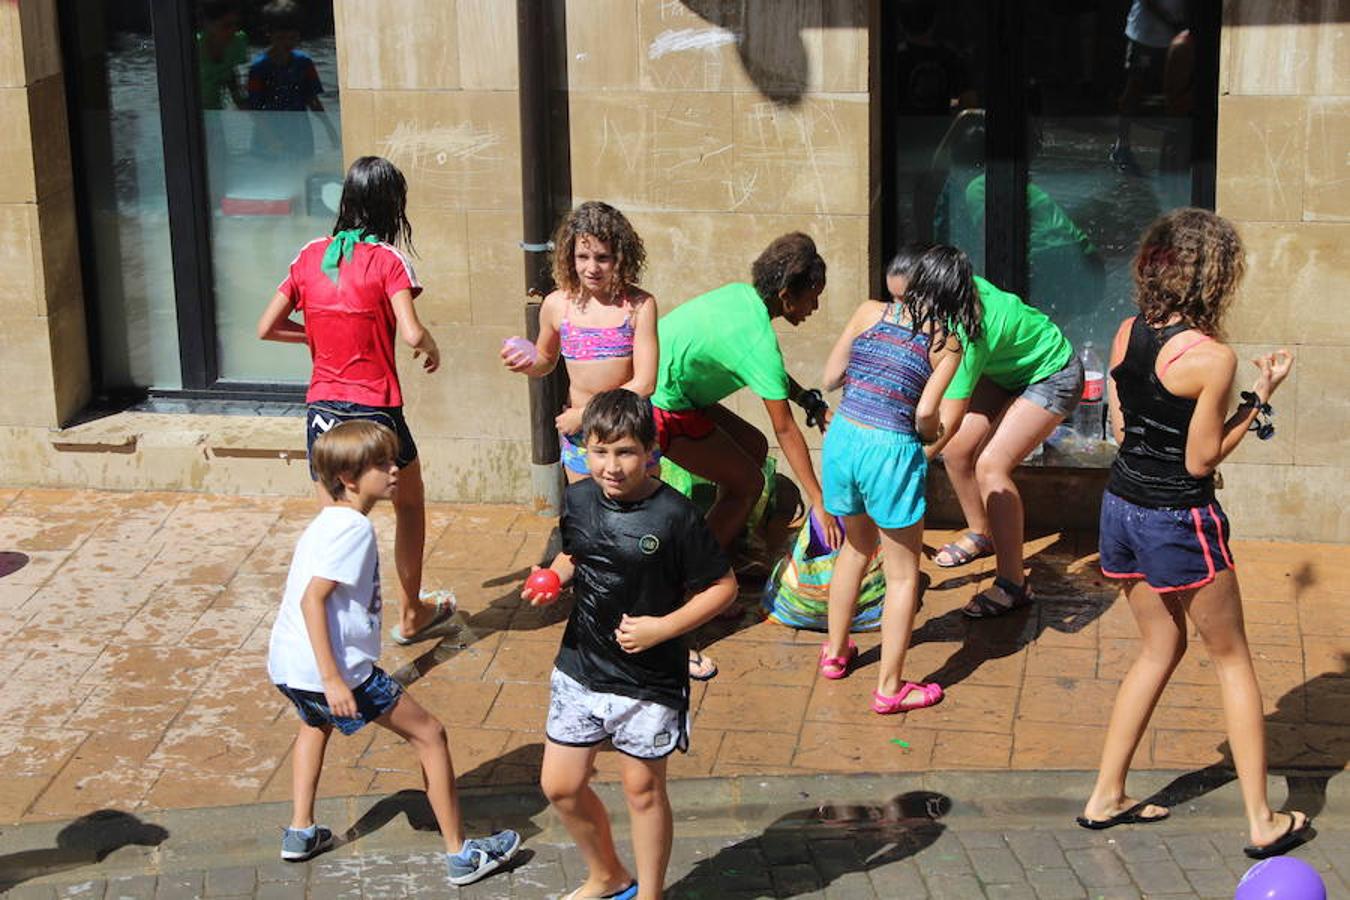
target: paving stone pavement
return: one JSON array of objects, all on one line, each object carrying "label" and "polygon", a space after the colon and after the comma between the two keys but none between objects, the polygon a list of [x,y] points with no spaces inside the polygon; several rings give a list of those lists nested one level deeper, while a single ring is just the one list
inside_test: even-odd
[{"label": "paving stone pavement", "polygon": [[[991,829],[988,822],[961,825],[886,823],[848,829],[839,836],[767,831],[681,839],[676,841],[666,892],[667,898],[839,898],[905,898],[1019,900],[1162,898],[1229,898],[1251,862],[1241,855],[1232,830],[1157,827],[1110,835],[1071,830]],[[365,898],[444,897],[538,900],[562,896],[583,878],[579,857],[567,844],[528,843],[511,869],[466,888],[451,888],[444,879],[442,858],[435,851],[365,851],[349,846],[301,865],[271,861],[150,874],[100,875],[98,865],[20,884],[3,895],[12,899],[75,897],[97,900],[170,900],[174,898],[256,898],[260,900],[302,900],[306,898]],[[1318,868],[1330,898],[1350,898],[1350,841],[1345,834],[1324,832],[1294,854]]]},{"label": "paving stone pavement", "polygon": [[[266,647],[296,538],[315,512],[310,499],[0,487],[0,823],[58,821],[113,807],[142,815],[165,810],[285,800],[294,715],[266,678]],[[671,759],[671,778],[956,770],[1084,770],[1097,764],[1112,696],[1138,648],[1137,629],[1119,591],[1096,572],[1093,534],[1031,531],[1024,548],[1039,601],[1032,608],[989,622],[971,622],[958,609],[994,575],[989,559],[952,572],[923,562],[930,580],[906,662],[907,678],[943,683],[948,695],[941,707],[881,718],[869,708],[880,638],[860,633],[857,671],[841,682],[817,677],[819,633],[789,629],[762,618],[749,585],[741,619],[711,623],[698,637],[721,673],[691,690],[692,749]],[[522,606],[517,586],[548,547],[553,522],[516,506],[432,504],[428,508],[426,586],[457,591],[461,631],[440,641],[384,648],[381,664],[447,725],[461,783],[474,788],[533,785],[542,755],[548,677],[568,609]],[[1266,708],[1272,768],[1343,770],[1350,759],[1349,593],[1339,575],[1350,563],[1350,546],[1244,542],[1233,547],[1242,578],[1247,627]],[[1138,770],[1186,770],[1228,760],[1214,668],[1197,640],[1175,673],[1134,760]],[[384,794],[422,786],[415,755],[389,734],[367,729],[330,747],[320,790],[324,796]],[[392,551],[393,511],[385,504],[372,513],[386,564]],[[598,780],[617,778],[616,753],[598,758]],[[386,598],[396,596],[393,564],[384,565]],[[924,542],[937,548],[953,533],[929,529]]]},{"label": "paving stone pavement", "polygon": [[[1175,806],[1172,819],[1160,824],[1090,832],[1073,826],[1072,815],[1089,773],[929,775],[747,779],[672,785],[676,838],[664,896],[705,900],[782,897],[1030,900],[1154,898],[1230,898],[1251,861],[1241,854],[1244,832],[1237,789],[1229,784]],[[471,835],[514,826],[526,839],[509,869],[465,889],[446,883],[440,845],[423,799],[406,792],[390,798],[361,797],[320,801],[319,818],[341,832],[343,824],[355,820],[332,850],[307,863],[289,864],[277,860],[284,804],[164,812],[150,821],[111,812],[96,826],[46,822],[0,829],[0,892],[11,898],[79,897],[100,900],[170,900],[174,898],[255,898],[259,899],[444,897],[533,899],[561,897],[585,878],[581,860],[555,817],[523,794],[489,793],[466,796],[466,827]],[[1344,823],[1350,788],[1333,779],[1318,808],[1316,837],[1293,853],[1319,870],[1330,898],[1350,898],[1350,831]],[[613,785],[598,788],[615,818],[615,835],[627,835],[622,801]],[[631,848],[622,842],[621,857],[632,862]]]}]

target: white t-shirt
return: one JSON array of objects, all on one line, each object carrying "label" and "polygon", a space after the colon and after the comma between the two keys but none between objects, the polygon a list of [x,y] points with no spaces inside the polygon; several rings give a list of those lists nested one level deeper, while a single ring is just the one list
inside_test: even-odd
[{"label": "white t-shirt", "polygon": [[300,605],[305,591],[313,577],[319,577],[337,582],[326,604],[329,635],[335,661],[346,686],[354,688],[369,678],[380,651],[381,603],[377,544],[373,527],[368,517],[351,507],[331,506],[324,508],[303,533],[293,555],[281,607],[272,630],[269,649],[268,669],[272,682],[301,690],[323,692],[323,685]]}]

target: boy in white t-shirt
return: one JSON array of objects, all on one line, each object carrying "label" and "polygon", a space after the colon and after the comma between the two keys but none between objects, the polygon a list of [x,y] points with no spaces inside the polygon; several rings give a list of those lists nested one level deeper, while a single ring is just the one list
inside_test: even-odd
[{"label": "boy in white t-shirt", "polygon": [[313,823],[313,807],[326,745],[334,728],[349,735],[374,721],[406,739],[417,751],[424,775],[427,797],[445,841],[448,878],[453,885],[467,884],[486,876],[510,859],[519,847],[520,836],[509,829],[485,838],[465,840],[445,728],[378,666],[381,617],[378,552],[373,526],[366,516],[378,500],[391,498],[397,486],[397,438],[386,426],[360,419],[339,425],[313,442],[312,460],[320,485],[332,500],[305,530],[295,549],[280,610],[271,634],[268,663],[270,679],[295,706],[301,721],[292,759],[293,817],[283,836],[281,855],[287,861],[306,860],[333,845],[332,832]]}]

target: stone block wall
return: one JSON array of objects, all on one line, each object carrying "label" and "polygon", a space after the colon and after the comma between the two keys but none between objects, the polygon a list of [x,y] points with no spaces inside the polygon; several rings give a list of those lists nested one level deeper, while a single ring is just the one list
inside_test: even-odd
[{"label": "stone block wall", "polygon": [[52,428],[72,417],[89,398],[89,360],[79,266],[72,169],[55,0],[0,1],[0,170],[6,174],[0,180],[0,334],[4,334],[4,352],[0,353],[0,425]]},{"label": "stone block wall", "polygon": [[1350,307],[1342,300],[1350,290],[1350,23],[1344,3],[1297,0],[1231,0],[1225,7],[1220,79],[1217,210],[1238,224],[1248,252],[1248,277],[1229,317],[1228,334],[1241,355],[1239,389],[1248,389],[1256,371],[1244,360],[1283,345],[1296,353],[1295,372],[1275,397],[1277,436],[1268,443],[1249,438],[1221,469],[1226,486],[1220,496],[1241,535],[1319,541],[1350,541],[1350,457],[1346,456],[1350,435],[1350,356]]}]

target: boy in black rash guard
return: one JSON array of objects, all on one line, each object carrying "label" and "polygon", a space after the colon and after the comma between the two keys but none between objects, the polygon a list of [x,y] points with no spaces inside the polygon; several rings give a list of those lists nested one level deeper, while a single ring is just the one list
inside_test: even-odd
[{"label": "boy in black rash guard", "polygon": [[[575,600],[553,671],[541,785],[586,860],[589,878],[568,897],[660,898],[673,838],[672,814],[666,791],[667,757],[676,749],[687,750],[689,690],[687,655],[682,636],[714,617],[734,599],[737,586],[728,561],[695,505],[645,471],[657,438],[649,402],[625,389],[598,393],[587,405],[581,424],[592,478],[567,487],[561,520],[562,552],[550,566],[564,584],[573,581]],[[589,785],[595,754],[606,738],[622,753],[621,776],[630,815],[638,879],[634,880],[616,854],[606,809]],[[521,597],[535,604],[553,601],[526,587]]]}]

